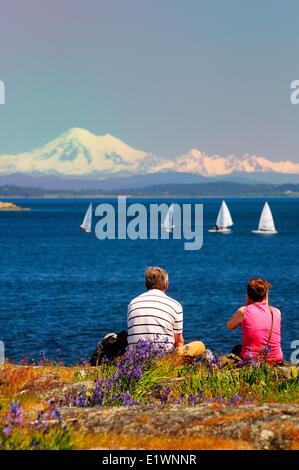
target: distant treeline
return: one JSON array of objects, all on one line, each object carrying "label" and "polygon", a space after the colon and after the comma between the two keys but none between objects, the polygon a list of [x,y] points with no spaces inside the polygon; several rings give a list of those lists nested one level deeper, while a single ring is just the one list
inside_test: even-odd
[{"label": "distant treeline", "polygon": [[283,195],[294,195],[299,194],[299,184],[247,184],[224,181],[213,182],[189,184],[168,184],[152,185],[144,188],[109,190],[94,189],[80,190],[62,190],[27,187],[22,187],[14,185],[10,185],[0,186],[0,197],[20,197],[24,198],[31,197],[73,197],[100,196],[127,195],[143,197],[144,196],[151,196],[160,197],[167,196],[186,197],[209,196],[260,196]]},{"label": "distant treeline", "polygon": [[283,195],[299,193],[299,184],[284,184],[280,185],[274,184],[247,184],[224,181],[217,182],[200,183],[190,184],[175,184],[155,185],[144,188],[139,188],[132,190],[123,191],[123,193],[129,192],[131,195],[142,196],[150,195],[157,196],[180,196],[185,197],[208,196],[239,196],[272,195]]},{"label": "distant treeline", "polygon": [[80,190],[80,191],[48,189],[32,187],[25,187],[14,185],[5,185],[0,187],[0,198],[3,197],[7,198],[8,197],[36,198],[51,197],[72,197],[90,195],[96,194],[100,195],[104,192],[100,190],[90,191],[92,190]]}]

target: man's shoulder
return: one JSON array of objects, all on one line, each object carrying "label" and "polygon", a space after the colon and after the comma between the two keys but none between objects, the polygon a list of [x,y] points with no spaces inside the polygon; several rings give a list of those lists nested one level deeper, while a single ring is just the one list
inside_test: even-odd
[{"label": "man's shoulder", "polygon": [[155,292],[145,291],[134,298],[130,301],[129,306],[130,306],[135,303],[143,301],[149,301],[149,302],[153,301],[157,302],[166,303],[174,310],[178,313],[181,313],[183,310],[182,305],[176,300],[169,296],[164,292]]},{"label": "man's shoulder", "polygon": [[178,313],[183,311],[183,308],[180,302],[179,302],[173,298],[166,294],[165,295],[166,299],[170,302]]},{"label": "man's shoulder", "polygon": [[142,299],[143,294],[144,293],[140,294],[132,299],[129,303],[129,305],[130,305]]},{"label": "man's shoulder", "polygon": [[147,291],[141,293],[132,299],[129,304],[130,305],[137,302],[142,301],[150,300],[152,298],[151,294]]}]

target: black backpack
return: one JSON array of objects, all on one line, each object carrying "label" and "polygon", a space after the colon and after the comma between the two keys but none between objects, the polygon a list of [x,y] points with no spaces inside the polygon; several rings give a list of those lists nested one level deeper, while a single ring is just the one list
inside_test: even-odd
[{"label": "black backpack", "polygon": [[128,333],[124,330],[118,333],[110,333],[105,336],[98,344],[90,359],[89,364],[92,366],[96,366],[102,364],[103,360],[107,360],[109,361],[115,358],[124,354],[128,343],[127,339]]}]

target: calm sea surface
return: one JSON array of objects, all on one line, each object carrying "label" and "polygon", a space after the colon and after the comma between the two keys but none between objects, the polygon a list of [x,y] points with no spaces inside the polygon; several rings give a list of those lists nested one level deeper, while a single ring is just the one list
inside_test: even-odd
[{"label": "calm sea surface", "polygon": [[[89,356],[99,339],[108,332],[126,328],[126,311],[129,300],[143,291],[143,272],[147,265],[161,265],[169,271],[170,281],[169,294],[184,304],[184,335],[186,340],[201,339],[212,349],[225,353],[241,338],[240,331],[230,332],[226,330],[225,323],[234,310],[244,302],[246,282],[250,277],[263,276],[272,282],[271,302],[283,311],[283,346],[286,359],[290,357],[292,340],[299,340],[299,282],[298,273],[299,251],[299,199],[275,198],[269,200],[279,234],[274,236],[257,236],[250,232],[256,227],[265,199],[226,199],[235,223],[233,233],[229,235],[208,233],[208,229],[215,221],[221,200],[217,199],[166,201],[184,203],[204,203],[204,246],[198,251],[184,251],[183,241],[173,240],[140,241],[120,240],[99,241],[94,234],[80,233],[79,227],[90,200],[17,200],[16,203],[31,208],[31,212],[0,212],[0,340],[5,342],[7,358],[17,361],[25,357],[37,358],[42,351],[50,358],[62,360],[69,364],[79,362],[81,358]],[[155,200],[141,200],[147,205]],[[92,200],[95,205],[104,200]]]}]

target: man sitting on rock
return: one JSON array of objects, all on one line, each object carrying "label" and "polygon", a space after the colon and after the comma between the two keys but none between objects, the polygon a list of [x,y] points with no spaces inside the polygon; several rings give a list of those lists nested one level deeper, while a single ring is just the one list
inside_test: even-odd
[{"label": "man sitting on rock", "polygon": [[141,340],[150,339],[164,344],[166,349],[172,350],[176,346],[177,353],[182,356],[201,356],[205,351],[205,345],[200,341],[195,341],[184,345],[183,332],[183,310],[181,304],[164,293],[168,288],[168,275],[166,271],[160,267],[148,267],[145,272],[145,283],[147,291],[132,300],[128,307],[128,344],[134,344]]}]

